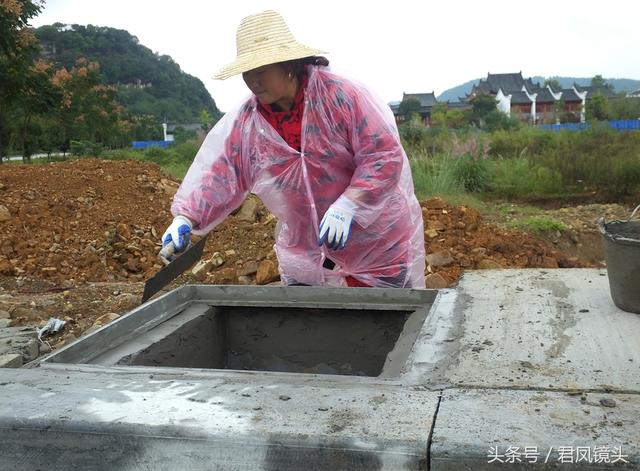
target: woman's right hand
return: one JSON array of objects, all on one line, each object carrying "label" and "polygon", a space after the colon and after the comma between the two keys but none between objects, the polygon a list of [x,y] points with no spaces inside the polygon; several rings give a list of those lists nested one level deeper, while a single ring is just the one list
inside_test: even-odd
[{"label": "woman's right hand", "polygon": [[185,249],[189,245],[191,232],[193,227],[192,222],[184,216],[178,215],[173,220],[171,224],[164,233],[162,237],[162,244],[164,248],[168,243],[173,243],[176,252],[179,252]]}]

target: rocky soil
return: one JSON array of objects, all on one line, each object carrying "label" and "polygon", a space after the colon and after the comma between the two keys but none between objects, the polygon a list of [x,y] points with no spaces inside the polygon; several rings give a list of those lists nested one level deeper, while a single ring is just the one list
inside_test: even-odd
[{"label": "rocky soil", "polygon": [[[111,321],[139,304],[144,282],[162,267],[157,258],[160,236],[172,219],[168,208],[179,183],[162,174],[157,165],[134,161],[112,161],[88,159],[41,165],[0,165],[0,328],[40,326],[53,316],[68,322],[62,332],[47,339],[56,349],[86,332]],[[507,267],[541,267],[552,268],[598,266],[602,261],[601,242],[595,228],[595,219],[601,215],[611,219],[629,216],[629,208],[617,205],[593,205],[553,210],[548,215],[566,223],[568,231],[539,238],[524,232],[506,228],[495,217],[488,224],[478,211],[469,207],[452,207],[438,197],[422,201],[427,255],[427,284],[433,288],[451,287],[465,270]],[[273,250],[275,219],[256,198],[250,197],[241,208],[209,236],[202,262],[177,280],[172,286],[188,282],[219,284],[259,284],[278,283],[277,261]]]}]

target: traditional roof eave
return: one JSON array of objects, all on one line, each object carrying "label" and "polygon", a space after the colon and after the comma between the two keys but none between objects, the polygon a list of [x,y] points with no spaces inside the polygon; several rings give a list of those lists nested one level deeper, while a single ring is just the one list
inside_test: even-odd
[{"label": "traditional roof eave", "polygon": [[553,91],[553,88],[548,84],[546,87],[554,98],[556,100],[560,100],[562,96],[562,91],[557,92],[557,93]]},{"label": "traditional roof eave", "polygon": [[579,97],[583,102],[584,100],[585,102],[588,91],[584,91],[582,92],[577,90],[575,85],[572,87],[574,91]]},{"label": "traditional roof eave", "polygon": [[532,102],[533,103],[535,103],[538,93],[529,93],[526,86],[524,84],[522,87],[522,90]]},{"label": "traditional roof eave", "polygon": [[511,114],[510,113],[512,94],[505,95],[500,87],[494,98],[495,99],[497,108],[501,111],[507,114]]}]

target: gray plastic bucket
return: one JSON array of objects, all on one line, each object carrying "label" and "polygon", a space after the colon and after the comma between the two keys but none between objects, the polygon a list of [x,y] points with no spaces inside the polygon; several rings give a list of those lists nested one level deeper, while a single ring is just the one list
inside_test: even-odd
[{"label": "gray plastic bucket", "polygon": [[617,307],[628,312],[640,313],[640,220],[632,220],[639,208],[640,204],[632,213],[629,219],[625,221],[617,220],[606,223],[602,217],[597,222],[599,231],[602,235],[609,282],[612,299]]}]

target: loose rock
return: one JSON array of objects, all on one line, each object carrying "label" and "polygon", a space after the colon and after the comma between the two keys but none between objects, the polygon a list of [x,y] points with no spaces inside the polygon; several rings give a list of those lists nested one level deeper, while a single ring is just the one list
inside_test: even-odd
[{"label": "loose rock", "polygon": [[256,279],[257,284],[262,285],[278,280],[280,276],[278,270],[276,263],[270,260],[264,260],[259,264],[257,272]]},{"label": "loose rock", "polygon": [[2,222],[7,221],[11,219],[11,214],[6,206],[2,205],[0,205],[0,222]]},{"label": "loose rock", "polygon": [[440,274],[434,273],[436,274],[430,274],[425,277],[425,283],[427,289],[440,289],[447,288],[449,284]]}]

